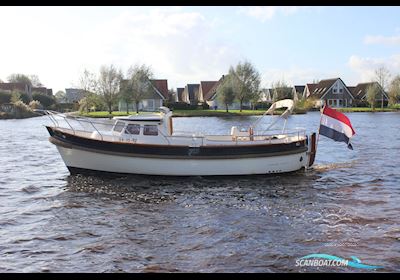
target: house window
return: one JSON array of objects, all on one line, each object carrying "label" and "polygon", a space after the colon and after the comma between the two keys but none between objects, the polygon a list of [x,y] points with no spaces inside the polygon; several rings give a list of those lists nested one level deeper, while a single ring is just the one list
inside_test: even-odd
[{"label": "house window", "polygon": [[140,125],[138,124],[129,124],[125,130],[125,133],[128,134],[138,135],[140,132]]},{"label": "house window", "polygon": [[339,92],[342,93],[343,91],[342,87],[340,90],[339,88]]},{"label": "house window", "polygon": [[343,100],[341,99],[339,99],[339,107],[343,107]]},{"label": "house window", "polygon": [[337,90],[335,89],[333,89],[333,93],[336,93]]},{"label": "house window", "polygon": [[119,121],[115,124],[114,129],[114,131],[117,132],[121,132],[125,126],[125,123],[120,121]]},{"label": "house window", "polygon": [[158,130],[157,125],[144,125],[143,135],[150,135],[157,136],[158,134]]}]

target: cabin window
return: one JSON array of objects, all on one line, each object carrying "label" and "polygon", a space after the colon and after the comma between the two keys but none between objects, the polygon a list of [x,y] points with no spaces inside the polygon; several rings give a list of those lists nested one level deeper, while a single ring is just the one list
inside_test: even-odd
[{"label": "cabin window", "polygon": [[143,135],[150,135],[157,136],[158,134],[158,130],[157,125],[144,125]]},{"label": "cabin window", "polygon": [[127,128],[125,129],[125,133],[128,134],[138,135],[140,132],[140,125],[138,124],[128,124]]},{"label": "cabin window", "polygon": [[118,121],[115,126],[114,129],[115,132],[121,132],[125,126],[125,123],[123,122]]}]

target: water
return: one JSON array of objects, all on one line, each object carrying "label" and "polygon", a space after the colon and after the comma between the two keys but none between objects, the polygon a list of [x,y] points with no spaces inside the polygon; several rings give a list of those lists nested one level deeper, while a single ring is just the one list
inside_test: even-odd
[{"label": "water", "polygon": [[[70,176],[54,145],[48,142],[48,134],[43,124],[50,123],[46,117],[0,121],[0,272],[304,272],[363,272],[368,270],[346,267],[296,267],[296,259],[312,253],[331,254],[348,259],[354,255],[366,264],[383,266],[383,272],[400,270],[400,174],[399,170],[400,128],[400,113],[348,113],[357,134],[353,139],[353,152],[343,143],[337,143],[321,135],[314,171],[292,173],[288,175],[176,178],[144,176],[130,176],[113,179],[79,176]],[[257,117],[237,118],[174,118],[174,129],[208,132],[218,134],[229,133],[231,125],[252,123]],[[290,116],[290,127],[304,127],[309,132],[317,130],[320,116],[317,111],[303,115]]]}]

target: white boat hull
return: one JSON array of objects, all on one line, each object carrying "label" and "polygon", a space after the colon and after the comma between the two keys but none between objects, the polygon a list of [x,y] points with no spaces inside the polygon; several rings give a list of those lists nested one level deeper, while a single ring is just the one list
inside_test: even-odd
[{"label": "white boat hull", "polygon": [[58,150],[66,166],[71,170],[81,169],[95,171],[118,173],[153,175],[180,176],[199,176],[222,175],[239,175],[262,174],[291,172],[301,169],[307,165],[307,154],[304,152],[286,155],[259,157],[227,159],[177,159],[155,158],[114,155],[103,153],[98,153],[79,149],[62,147],[57,145]]}]

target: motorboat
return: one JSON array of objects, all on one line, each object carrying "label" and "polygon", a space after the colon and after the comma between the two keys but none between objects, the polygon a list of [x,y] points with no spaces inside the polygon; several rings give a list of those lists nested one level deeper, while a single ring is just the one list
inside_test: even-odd
[{"label": "motorboat", "polygon": [[[292,100],[286,99],[276,102],[260,117],[248,127],[233,126],[228,134],[216,135],[209,135],[202,133],[179,133],[174,131],[172,111],[165,107],[160,107],[158,113],[139,114],[123,117],[116,117],[106,120],[74,116],[53,111],[45,111],[54,124],[46,127],[50,135],[49,141],[56,146],[66,166],[71,174],[82,173],[106,173],[181,176],[243,175],[281,173],[290,172],[311,167],[315,158],[316,133],[307,136],[305,129],[286,130],[286,123],[294,105]],[[269,114],[272,123],[259,129],[261,120]],[[278,130],[274,129],[279,120],[284,120],[283,128]],[[281,115],[274,115],[277,109],[284,111]]]}]

